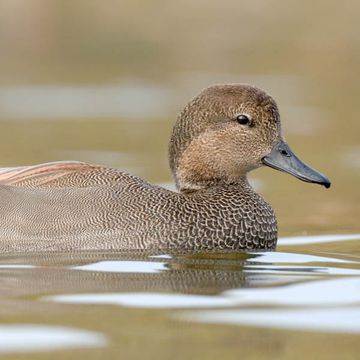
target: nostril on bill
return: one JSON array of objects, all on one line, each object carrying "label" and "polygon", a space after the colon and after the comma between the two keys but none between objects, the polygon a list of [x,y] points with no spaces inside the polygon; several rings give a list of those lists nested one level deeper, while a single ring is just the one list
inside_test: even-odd
[{"label": "nostril on bill", "polygon": [[286,156],[290,157],[290,155],[285,149],[281,149],[280,152],[283,156]]}]

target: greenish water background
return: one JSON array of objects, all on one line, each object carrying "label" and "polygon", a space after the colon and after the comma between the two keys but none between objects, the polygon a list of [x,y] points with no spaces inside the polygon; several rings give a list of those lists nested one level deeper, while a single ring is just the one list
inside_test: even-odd
[{"label": "greenish water background", "polygon": [[[274,96],[280,107],[285,137],[299,157],[330,177],[333,184],[330,190],[307,184],[270,169],[261,169],[251,174],[261,192],[273,205],[277,213],[281,236],[297,235],[359,233],[360,197],[360,124],[358,114],[360,71],[359,3],[355,1],[223,1],[120,1],[0,0],[0,165],[10,166],[68,159],[100,163],[128,170],[153,182],[167,183],[172,181],[167,162],[167,142],[175,117],[188,100],[204,87],[214,83],[245,82],[262,87]],[[246,358],[310,358],[316,353],[318,359],[341,355],[350,359],[358,348],[355,335],[292,332],[240,327],[235,329],[224,325],[186,325],[168,321],[168,312],[96,306],[96,311],[85,307],[50,306],[30,301],[35,295],[28,287],[22,295],[13,290],[13,283],[25,277],[32,284],[38,275],[25,271],[18,273],[3,272],[3,323],[27,322],[31,323],[74,324],[79,328],[94,329],[111,335],[112,344],[105,353],[108,358],[150,356],[160,358],[235,358],[242,355]],[[296,250],[360,255],[358,242],[333,242],[325,244],[300,245]],[[104,358],[103,350],[74,350],[58,354],[59,358]],[[82,290],[78,282],[65,281],[64,287],[36,289],[36,296]],[[61,278],[64,265],[60,262],[52,274]],[[50,355],[28,355],[18,357],[41,359]],[[27,301],[9,299],[12,295],[23,296]],[[197,285],[190,289],[195,293],[202,293]],[[18,263],[27,264],[33,261],[21,258]],[[99,279],[95,275],[89,281],[92,285]],[[182,280],[189,286],[186,276]]]}]

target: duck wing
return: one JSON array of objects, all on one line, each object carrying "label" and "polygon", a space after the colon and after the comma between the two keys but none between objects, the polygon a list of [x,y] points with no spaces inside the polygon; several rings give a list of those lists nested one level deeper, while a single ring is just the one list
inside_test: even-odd
[{"label": "duck wing", "polygon": [[[0,185],[5,185],[29,188],[56,187],[80,187],[87,186],[94,182],[94,177],[92,174],[97,173],[104,168],[98,165],[94,165],[82,162],[72,161],[60,161],[58,162],[44,163],[39,165],[15,167],[11,168],[0,168]],[[102,180],[107,177],[105,175]]]},{"label": "duck wing", "polygon": [[176,202],[172,192],[150,184],[140,178],[123,172],[117,169],[77,162],[59,162],[25,167],[0,169],[0,253],[5,252],[50,251],[122,249],[142,249],[146,240],[153,245],[158,241],[159,225],[172,229],[177,227],[177,218],[173,216],[170,206]]}]

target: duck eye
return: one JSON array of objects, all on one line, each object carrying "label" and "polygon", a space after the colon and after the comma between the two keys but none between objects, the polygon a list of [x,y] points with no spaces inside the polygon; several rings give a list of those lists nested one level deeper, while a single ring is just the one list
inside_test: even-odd
[{"label": "duck eye", "polygon": [[242,115],[238,115],[236,118],[237,122],[242,125],[246,125],[250,123],[250,120],[248,116],[243,114]]}]

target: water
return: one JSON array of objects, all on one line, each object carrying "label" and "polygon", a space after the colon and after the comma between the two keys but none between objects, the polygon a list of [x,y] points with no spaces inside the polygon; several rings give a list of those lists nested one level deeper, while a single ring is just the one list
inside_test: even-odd
[{"label": "water", "polygon": [[[311,236],[279,239],[278,252],[170,254],[166,253],[108,252],[31,254],[3,255],[0,259],[1,305],[0,354],[23,356],[27,358],[96,358],[102,356],[109,358],[149,358],[168,359],[177,347],[176,356],[187,358],[191,356],[207,359],[222,355],[234,359],[236,354],[245,353],[254,358],[261,357],[264,353],[271,358],[276,358],[285,351],[292,359],[300,354],[305,358],[316,352],[325,358],[349,358],[359,350],[360,318],[360,252],[351,250],[360,246],[360,234],[347,235]],[[322,245],[320,251],[299,251],[303,244],[310,246]],[[342,249],[334,252],[334,246]]]}]

